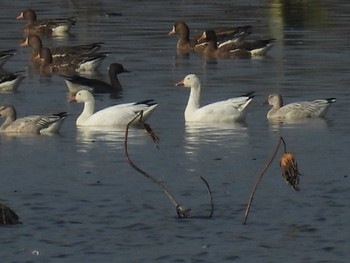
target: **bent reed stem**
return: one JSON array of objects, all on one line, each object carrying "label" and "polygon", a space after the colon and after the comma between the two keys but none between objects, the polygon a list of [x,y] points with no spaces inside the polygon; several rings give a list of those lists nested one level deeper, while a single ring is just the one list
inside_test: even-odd
[{"label": "bent reed stem", "polygon": [[245,213],[243,224],[246,224],[247,220],[250,210],[253,199],[258,186],[263,176],[275,158],[277,154],[279,148],[281,144],[283,141],[285,153],[286,151],[286,145],[284,140],[280,135],[280,137],[276,146],[271,157],[270,158],[268,162],[263,169],[259,175],[251,193],[248,203],[246,208]]}]

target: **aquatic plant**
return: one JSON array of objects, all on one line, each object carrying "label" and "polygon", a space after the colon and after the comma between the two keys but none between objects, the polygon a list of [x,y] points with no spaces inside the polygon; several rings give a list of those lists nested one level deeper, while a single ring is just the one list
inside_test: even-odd
[{"label": "aquatic plant", "polygon": [[[137,120],[145,130],[148,135],[150,136],[159,150],[159,138],[153,131],[149,124],[145,123],[142,119],[143,111],[142,111],[134,117],[127,125],[125,133],[124,147],[126,156],[128,161],[132,168],[133,168],[151,181],[162,189],[164,193],[168,196],[172,203],[174,204],[178,218],[187,218],[192,217],[190,213],[191,209],[185,207],[178,202],[168,188],[161,182],[149,174],[144,171],[135,164],[131,159],[128,150],[128,137],[130,125]],[[210,201],[211,205],[211,212],[207,218],[211,218],[213,216],[214,208],[213,200],[211,192],[209,185],[205,179],[201,175],[200,178],[205,184],[207,188]]]},{"label": "aquatic plant", "polygon": [[275,158],[280,147],[282,142],[284,146],[284,152],[281,157],[279,162],[282,174],[282,175],[285,180],[294,190],[299,191],[299,176],[300,174],[298,169],[298,165],[294,153],[287,152],[285,140],[281,137],[280,137],[271,157],[259,175],[251,193],[245,212],[244,221],[243,223],[246,224],[247,220],[250,210],[253,199],[259,183],[267,170]]}]

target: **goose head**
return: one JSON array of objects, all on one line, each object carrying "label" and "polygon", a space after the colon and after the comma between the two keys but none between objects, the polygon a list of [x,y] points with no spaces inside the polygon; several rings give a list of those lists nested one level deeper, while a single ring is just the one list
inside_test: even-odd
[{"label": "goose head", "polygon": [[193,74],[188,74],[190,75],[184,76],[186,77],[182,80],[176,83],[176,86],[182,86],[190,88],[197,87],[201,86],[200,85],[200,81],[197,75]]},{"label": "goose head", "polygon": [[208,30],[204,31],[200,37],[199,36],[198,42],[203,42],[207,41],[208,42],[212,42],[216,43],[217,42],[217,38],[216,33],[212,30]]},{"label": "goose head", "polygon": [[87,90],[79,90],[81,91],[77,92],[75,96],[69,100],[69,102],[73,102],[82,103],[94,101],[94,98],[92,94]]},{"label": "goose head", "polygon": [[20,20],[24,20],[22,19],[28,20],[34,22],[38,19],[37,18],[35,11],[31,9],[28,9],[21,12],[21,14],[15,19]]},{"label": "goose head", "polygon": [[53,59],[52,54],[49,48],[42,48],[40,53],[35,59],[39,58],[42,62],[42,65],[47,66],[47,65],[51,65],[53,63]]},{"label": "goose head", "polygon": [[175,22],[172,29],[168,34],[169,35],[174,35],[178,34],[188,40],[189,40],[189,28],[185,22],[181,21],[176,21],[178,22]]},{"label": "goose head", "polygon": [[268,96],[267,103],[272,106],[275,107],[279,108],[283,106],[283,100],[281,95],[276,93],[272,94],[271,94]]},{"label": "goose head", "polygon": [[3,105],[1,106],[0,107],[0,117],[10,117],[14,119],[16,119],[17,116],[15,108],[11,105]]}]

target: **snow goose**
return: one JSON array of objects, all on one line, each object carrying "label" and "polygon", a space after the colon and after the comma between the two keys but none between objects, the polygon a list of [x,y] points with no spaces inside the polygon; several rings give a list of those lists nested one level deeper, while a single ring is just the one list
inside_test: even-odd
[{"label": "snow goose", "polygon": [[249,42],[245,42],[227,41],[218,46],[217,42],[217,38],[215,32],[211,30],[206,30],[199,39],[202,40],[206,40],[208,43],[203,52],[204,55],[209,58],[233,58],[237,57],[242,58],[248,58],[256,56],[262,56],[266,54],[270,50],[276,40],[274,39],[258,40]]},{"label": "snow goose", "polygon": [[283,100],[281,94],[270,94],[267,99],[267,103],[272,106],[272,107],[267,114],[267,120],[296,120],[300,119],[311,118],[324,117],[327,112],[330,105],[336,101],[336,98],[321,99],[310,101],[306,101],[296,102],[285,105],[283,105]]},{"label": "snow goose", "polygon": [[75,124],[78,126],[99,126],[104,127],[108,126],[113,127],[122,127],[127,125],[140,111],[144,111],[143,118],[145,120],[149,117],[152,112],[156,109],[157,105],[153,100],[149,100],[138,102],[128,103],[111,106],[96,112],[94,112],[95,100],[92,94],[87,90],[80,90],[74,97],[69,100],[69,102],[73,102],[84,103],[84,107],[83,111],[77,119]]},{"label": "snow goose", "polygon": [[247,113],[247,106],[251,103],[253,96],[253,92],[239,97],[213,103],[200,108],[200,103],[201,83],[197,75],[193,74],[189,74],[182,80],[177,83],[176,82],[176,86],[182,86],[186,87],[191,88],[190,94],[187,106],[184,114],[186,122],[206,122],[210,123],[221,122],[225,122],[244,121]]},{"label": "snow goose", "polygon": [[[167,34],[171,36],[176,34],[179,36],[177,44],[177,50],[181,52],[199,51],[203,51],[206,45],[206,42],[198,38],[191,40],[190,37],[190,30],[187,24],[183,21],[178,21],[174,23],[172,30]],[[236,27],[216,30],[215,33],[219,42],[230,40],[233,41],[239,41],[252,32],[250,32],[251,27],[249,24],[248,26]]]},{"label": "snow goose", "polygon": [[[101,42],[95,42],[95,43],[70,46],[61,46],[51,47],[49,48],[51,52],[54,61],[63,57],[74,55],[90,54],[99,50],[101,47],[103,43]],[[40,54],[43,47],[42,41],[41,40],[39,36],[35,35],[29,35],[21,45],[21,47],[26,47],[30,46],[32,48],[32,52],[31,59],[33,60],[38,58]]]},{"label": "snow goose", "polygon": [[67,86],[70,93],[74,94],[83,89],[89,90],[93,93],[109,93],[114,94],[122,91],[122,86],[119,80],[117,75],[121,73],[130,72],[121,65],[122,64],[116,63],[112,63],[109,67],[109,72],[110,84],[106,82],[102,81],[98,79],[92,79],[80,76],[75,74],[71,76],[61,76],[65,78],[65,82]]},{"label": "snow goose", "polygon": [[65,111],[60,113],[47,116],[33,115],[17,119],[17,114],[15,109],[13,105],[4,105],[0,107],[0,116],[6,118],[2,125],[0,127],[0,132],[11,133],[39,134],[49,134],[58,133],[61,126],[64,120],[68,115]]},{"label": "snow goose", "polygon": [[22,81],[25,77],[26,76],[24,76],[18,72],[14,72],[16,73],[9,73],[2,75],[0,75],[0,92],[15,92]]},{"label": "snow goose", "polygon": [[37,16],[35,11],[31,9],[27,9],[20,13],[20,15],[15,19],[20,20],[26,20],[28,21],[24,29],[24,33],[28,35],[31,34],[38,34],[58,36],[63,35],[69,32],[71,26],[76,23],[76,18],[72,17],[66,18],[57,18],[45,19],[37,20]]}]

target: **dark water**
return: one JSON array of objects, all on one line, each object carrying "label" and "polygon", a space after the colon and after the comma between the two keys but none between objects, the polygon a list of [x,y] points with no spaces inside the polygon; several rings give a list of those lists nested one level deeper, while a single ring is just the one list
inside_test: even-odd
[{"label": "dark water", "polygon": [[[112,104],[154,98],[159,102],[159,108],[149,121],[161,141],[159,151],[141,129],[131,131],[129,150],[134,162],[168,186],[181,204],[191,208],[194,216],[208,216],[210,209],[206,188],[198,176],[204,176],[212,189],[215,208],[214,219],[177,220],[174,207],[161,190],[130,167],[124,155],[124,132],[80,130],[75,127],[75,120],[82,110],[82,105],[67,103],[67,89],[61,77],[44,78],[36,74],[28,60],[30,49],[18,49],[16,56],[3,67],[8,71],[25,70],[27,76],[15,94],[0,94],[0,103],[14,103],[20,115],[68,111],[70,115],[58,136],[10,137],[0,136],[0,201],[14,209],[20,215],[23,225],[1,228],[1,262],[340,262],[347,262],[349,255],[349,189],[349,93],[348,89],[350,4],[344,1],[199,1],[26,1],[16,0],[0,4],[1,49],[19,47],[24,23],[14,20],[23,8],[30,7],[38,11],[39,17],[78,16],[78,22],[69,36],[58,39],[44,39],[46,46],[104,41],[104,51],[112,52],[95,76],[107,80],[106,67],[113,62],[119,62],[133,72],[119,76],[124,88],[123,97],[117,101],[106,95],[97,97],[96,108],[102,108]],[[175,50],[176,38],[167,36],[175,20],[188,22],[194,36],[207,27],[251,24],[254,28],[251,38],[277,38],[277,43],[263,59],[244,60],[224,59],[208,65],[200,56],[178,57]],[[203,85],[202,104],[224,99],[254,90],[257,94],[245,124],[205,127],[184,125],[183,114],[189,92],[173,85],[189,73],[199,74]],[[286,102],[329,97],[338,98],[325,119],[295,124],[271,125],[265,119],[268,107],[262,103],[270,92],[282,92]],[[245,206],[256,178],[271,155],[280,135],[286,140],[289,151],[296,153],[301,173],[301,192],[295,192],[286,185],[281,176],[277,159],[265,175],[257,191],[247,225],[242,224]],[[122,16],[106,17],[106,12],[121,12]]]}]

